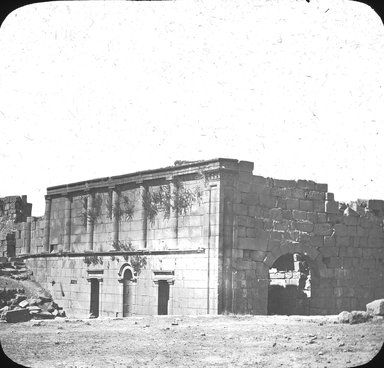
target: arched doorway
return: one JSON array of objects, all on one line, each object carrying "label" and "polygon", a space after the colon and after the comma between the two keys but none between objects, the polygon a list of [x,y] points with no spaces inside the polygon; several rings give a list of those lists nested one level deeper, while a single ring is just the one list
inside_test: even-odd
[{"label": "arched doorway", "polygon": [[268,305],[268,314],[295,315],[310,315],[310,306],[309,301],[311,297],[311,281],[312,277],[307,256],[299,253],[289,253],[280,256],[272,265],[269,270]]},{"label": "arched doorway", "polygon": [[133,309],[134,281],[133,275],[131,269],[127,268],[124,271],[122,279],[123,287],[123,317],[131,316],[132,314]]}]

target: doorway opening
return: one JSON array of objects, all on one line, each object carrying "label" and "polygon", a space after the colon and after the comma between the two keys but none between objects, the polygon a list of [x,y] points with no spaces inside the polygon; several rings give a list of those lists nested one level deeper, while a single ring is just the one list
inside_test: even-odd
[{"label": "doorway opening", "polygon": [[123,285],[123,317],[131,316],[133,312],[133,302],[134,288],[133,290],[134,284],[134,280],[133,275],[131,270],[127,268],[124,272],[122,281]]},{"label": "doorway opening", "polygon": [[311,272],[309,266],[307,257],[299,253],[289,254],[281,255],[273,264],[269,271],[268,306],[268,314],[291,315],[309,315],[309,300],[311,296]]},{"label": "doorway opening", "polygon": [[95,278],[91,278],[90,280],[91,286],[90,307],[90,317],[93,318],[97,318],[99,315],[99,298],[100,288],[99,279]]},{"label": "doorway opening", "polygon": [[167,280],[159,280],[158,283],[158,315],[167,315],[168,313],[169,290],[170,289],[169,284]]}]

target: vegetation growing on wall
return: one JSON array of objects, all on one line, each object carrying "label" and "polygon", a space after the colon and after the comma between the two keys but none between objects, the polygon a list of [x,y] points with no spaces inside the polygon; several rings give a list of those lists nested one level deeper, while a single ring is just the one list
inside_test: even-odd
[{"label": "vegetation growing on wall", "polygon": [[132,220],[134,212],[135,205],[130,200],[128,196],[119,196],[119,200],[115,203],[113,203],[111,194],[107,198],[106,202],[107,214],[109,219],[113,219],[111,218],[114,217],[118,219],[118,221],[128,221]]},{"label": "vegetation growing on wall", "polygon": [[[148,219],[152,225],[160,212],[163,212],[163,218],[167,220],[171,217],[171,212],[175,212],[178,215],[186,215],[190,210],[193,204],[197,203],[200,205],[202,198],[202,189],[198,186],[193,189],[188,188],[179,178],[172,179],[173,189],[170,184],[160,186],[158,190],[152,191],[146,190],[142,195],[142,204]],[[129,221],[133,219],[135,204],[130,200],[128,196],[120,195],[117,202],[113,203],[112,196],[108,195],[105,201],[105,205],[107,212],[108,219],[116,218],[120,221]],[[87,222],[96,223],[100,218],[102,214],[103,198],[102,194],[96,194],[90,208],[88,196],[81,197],[82,205],[83,208],[81,213],[83,226],[86,226]],[[203,181],[206,186],[207,179],[204,173],[199,172],[196,178]]]},{"label": "vegetation growing on wall", "polygon": [[95,265],[99,264],[103,264],[103,258],[95,255],[88,255],[83,258],[83,262],[88,266],[92,265],[91,264]]},{"label": "vegetation growing on wall", "polygon": [[82,208],[81,217],[83,225],[86,226],[87,222],[94,223],[92,224],[96,223],[101,216],[102,214],[102,204],[103,200],[102,195],[98,194],[96,194],[93,200],[92,207],[88,206],[89,200],[87,196],[85,196],[81,197],[82,204]]},{"label": "vegetation growing on wall", "polygon": [[[137,254],[133,255],[128,255],[126,254],[122,257],[128,262],[129,262],[137,275],[140,274],[141,270],[144,269],[147,264],[147,257],[142,255]],[[114,242],[112,243],[112,247],[117,251],[133,252],[135,249],[130,241],[126,243],[125,242],[117,241],[119,242]]]},{"label": "vegetation growing on wall", "polygon": [[148,220],[153,224],[155,219],[159,212],[163,212],[164,219],[169,219],[172,211],[179,215],[186,215],[194,203],[201,204],[202,192],[199,186],[194,189],[190,189],[185,186],[184,183],[177,178],[173,179],[173,190],[170,185],[161,185],[158,190],[153,192],[147,191],[144,192],[142,198],[143,208],[145,209]]}]

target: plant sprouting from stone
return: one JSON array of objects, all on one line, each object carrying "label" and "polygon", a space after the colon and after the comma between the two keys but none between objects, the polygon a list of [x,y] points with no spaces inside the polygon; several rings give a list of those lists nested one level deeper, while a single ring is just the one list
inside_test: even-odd
[{"label": "plant sprouting from stone", "polygon": [[[145,256],[138,254],[123,254],[123,259],[130,263],[136,273],[136,274],[140,274],[141,270],[147,265],[147,261],[146,256]],[[117,241],[119,242],[114,242],[113,241],[112,246],[116,251],[127,252],[135,252],[135,248],[133,247],[132,242],[128,241],[127,243],[125,242]]]},{"label": "plant sprouting from stone", "polygon": [[96,223],[101,216],[102,212],[101,209],[103,200],[102,195],[98,194],[93,198],[92,205],[93,206],[89,206],[89,200],[88,196],[85,196],[81,197],[82,207],[81,217],[83,225],[86,226],[87,222],[94,223],[92,224]]},{"label": "plant sprouting from stone", "polygon": [[92,265],[91,264],[95,265],[99,264],[103,264],[103,260],[102,258],[95,255],[84,256],[83,262],[88,266]]},{"label": "plant sprouting from stone", "polygon": [[111,220],[113,216],[119,220],[117,221],[129,221],[133,219],[135,205],[129,198],[128,196],[120,196],[117,202],[113,203],[111,194],[107,198],[106,202],[107,214]]},{"label": "plant sprouting from stone", "polygon": [[151,191],[145,191],[142,196],[143,206],[146,212],[147,217],[151,224],[153,224],[155,219],[159,212],[163,212],[164,219],[169,219],[172,211],[180,215],[186,215],[194,203],[201,204],[202,194],[200,187],[196,187],[195,189],[188,189],[181,180],[176,178],[172,181],[173,185],[173,190],[170,185],[161,185],[157,191],[149,192]]}]

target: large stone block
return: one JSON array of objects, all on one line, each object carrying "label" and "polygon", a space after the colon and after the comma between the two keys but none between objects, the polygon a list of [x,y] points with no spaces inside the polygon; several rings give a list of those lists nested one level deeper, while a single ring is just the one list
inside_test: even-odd
[{"label": "large stone block", "polygon": [[314,228],[314,224],[310,222],[306,221],[301,221],[303,222],[297,222],[295,225],[297,230],[304,232],[312,232]]},{"label": "large stone block", "polygon": [[11,323],[24,322],[30,320],[31,317],[28,310],[26,309],[19,309],[15,310],[9,310],[6,312],[5,313],[5,318],[6,322]]},{"label": "large stone block", "polygon": [[281,219],[282,221],[282,209],[280,208],[272,208],[271,210],[270,208],[269,214],[271,219],[280,221]]},{"label": "large stone block", "polygon": [[314,225],[314,233],[318,235],[329,236],[332,234],[332,228],[330,224],[326,223],[320,223]]},{"label": "large stone block", "polygon": [[304,211],[294,210],[293,209],[292,214],[293,219],[301,221],[303,221],[307,220],[307,212]]},{"label": "large stone block", "polygon": [[297,187],[302,189],[313,190],[315,189],[315,182],[310,180],[300,180],[300,178],[297,182]]},{"label": "large stone block", "polygon": [[298,210],[299,208],[299,199],[292,198],[288,198],[286,201],[286,206],[288,210]]},{"label": "large stone block", "polygon": [[339,203],[334,201],[326,201],[325,204],[325,212],[329,214],[337,214],[339,210]]},{"label": "large stone block", "polygon": [[366,309],[369,314],[374,315],[384,316],[384,299],[379,299],[371,302],[366,305]]},{"label": "large stone block", "polygon": [[299,203],[299,209],[303,211],[307,211],[308,212],[313,211],[313,202],[309,200],[300,200]]},{"label": "large stone block", "polygon": [[328,190],[328,184],[322,183],[315,183],[315,190],[321,192],[327,192]]},{"label": "large stone block", "polygon": [[299,188],[296,188],[292,190],[292,197],[298,199],[305,199],[305,192],[304,190]]}]

